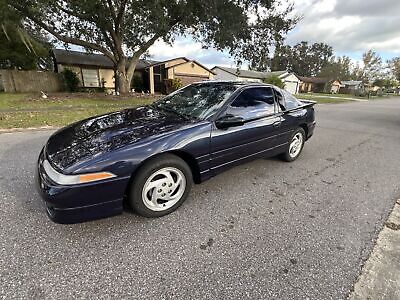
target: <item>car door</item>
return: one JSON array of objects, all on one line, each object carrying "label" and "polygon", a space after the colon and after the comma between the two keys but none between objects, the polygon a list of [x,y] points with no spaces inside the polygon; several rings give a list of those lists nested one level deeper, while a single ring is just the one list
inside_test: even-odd
[{"label": "car door", "polygon": [[[273,91],[271,87],[253,87],[244,89],[225,109],[215,122],[211,134],[211,151],[212,169],[217,173],[223,170],[239,163],[245,159],[265,155],[272,151],[276,145],[276,139],[275,137],[276,127],[280,125],[281,118],[277,113],[277,105],[275,104]],[[234,121],[223,126],[221,125],[225,119]]]}]

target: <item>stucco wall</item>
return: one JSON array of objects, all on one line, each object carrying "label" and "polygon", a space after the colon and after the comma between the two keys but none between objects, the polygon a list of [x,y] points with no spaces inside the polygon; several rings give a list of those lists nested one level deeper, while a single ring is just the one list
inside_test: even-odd
[{"label": "stucco wall", "polygon": [[182,58],[176,58],[178,59],[174,59],[165,63],[165,68],[168,68],[176,65],[179,64],[186,62],[186,60]]},{"label": "stucco wall", "polygon": [[298,79],[298,77],[293,74],[290,74],[290,75],[284,78],[283,81],[286,82],[296,82],[300,83],[300,79]]},{"label": "stucco wall", "polygon": [[214,79],[219,80],[238,81],[245,81],[258,82],[262,82],[262,80],[261,79],[245,77],[241,77],[237,76],[218,68],[214,68],[213,70],[216,74],[214,78]]},{"label": "stucco wall", "polygon": [[215,68],[214,67],[213,72],[217,74],[214,77],[215,80],[224,80],[233,81],[238,80],[238,77],[230,73],[218,68]]},{"label": "stucco wall", "polygon": [[102,82],[103,78],[105,81],[105,87],[108,88],[114,88],[115,86],[114,74],[114,70],[108,69],[99,69],[100,82]]},{"label": "stucco wall", "polygon": [[202,76],[210,78],[212,77],[210,72],[194,62],[188,62],[183,64],[175,66],[173,69],[175,74],[186,74],[193,75]]},{"label": "stucco wall", "polygon": [[236,80],[242,81],[257,82],[262,82],[262,80],[260,79],[254,78],[242,77],[238,77],[238,79]]},{"label": "stucco wall", "polygon": [[171,68],[167,70],[167,79],[174,79],[174,70],[175,69]]},{"label": "stucco wall", "polygon": [[297,94],[299,91],[301,81],[300,81],[298,77],[293,74],[290,74],[290,75],[282,79],[283,83],[285,84],[285,88],[284,89],[293,94]]}]

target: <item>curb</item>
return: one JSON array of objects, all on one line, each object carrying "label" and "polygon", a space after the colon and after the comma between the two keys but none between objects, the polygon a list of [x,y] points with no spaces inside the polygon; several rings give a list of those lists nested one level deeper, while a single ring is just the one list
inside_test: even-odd
[{"label": "curb", "polygon": [[398,287],[400,286],[400,265],[397,263],[400,259],[400,199],[398,199],[395,204],[385,223],[384,222],[383,228],[379,234],[374,247],[369,257],[365,263],[357,280],[354,285],[353,290],[348,297],[348,300],[381,299],[400,299],[400,291]]},{"label": "curb", "polygon": [[39,131],[54,130],[58,129],[61,127],[49,126],[44,126],[40,127],[36,127],[20,128],[16,128],[0,129],[0,134],[9,133],[25,132],[30,131]]}]

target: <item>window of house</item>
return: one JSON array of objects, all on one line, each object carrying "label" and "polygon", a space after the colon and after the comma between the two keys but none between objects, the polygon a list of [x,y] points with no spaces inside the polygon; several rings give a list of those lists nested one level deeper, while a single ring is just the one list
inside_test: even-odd
[{"label": "window of house", "polygon": [[86,87],[100,87],[100,84],[98,70],[96,69],[82,69],[83,83],[85,88]]}]

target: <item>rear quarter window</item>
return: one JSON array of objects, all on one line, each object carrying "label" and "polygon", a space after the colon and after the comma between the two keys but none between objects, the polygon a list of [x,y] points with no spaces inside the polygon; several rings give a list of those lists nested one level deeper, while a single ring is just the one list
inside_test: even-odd
[{"label": "rear quarter window", "polygon": [[281,90],[282,93],[285,99],[285,106],[286,110],[288,110],[296,108],[303,105],[301,101],[300,101],[291,94],[288,92],[284,90]]}]

